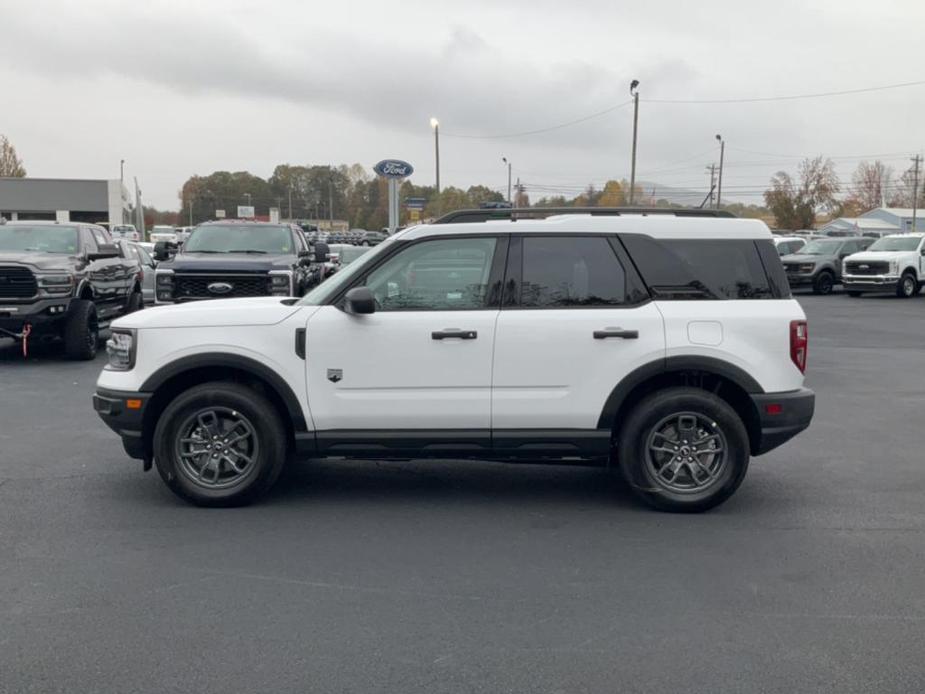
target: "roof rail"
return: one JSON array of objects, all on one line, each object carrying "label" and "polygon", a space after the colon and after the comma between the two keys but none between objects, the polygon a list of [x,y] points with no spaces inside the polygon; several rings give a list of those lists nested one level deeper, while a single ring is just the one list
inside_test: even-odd
[{"label": "roof rail", "polygon": [[651,215],[685,217],[735,218],[733,213],[723,210],[684,208],[620,207],[530,207],[528,208],[509,208],[465,209],[448,213],[435,220],[432,224],[474,223],[495,220],[542,219],[556,215],[581,215],[604,216],[638,215],[647,216]]}]

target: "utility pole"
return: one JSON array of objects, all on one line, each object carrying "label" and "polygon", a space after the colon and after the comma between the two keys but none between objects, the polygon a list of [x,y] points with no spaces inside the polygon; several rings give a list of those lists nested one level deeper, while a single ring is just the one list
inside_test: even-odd
[{"label": "utility pole", "polygon": [[715,136],[721,145],[718,181],[717,190],[716,209],[719,209],[721,205],[722,181],[723,177],[724,159],[724,152],[725,142],[719,133]]},{"label": "utility pole", "polygon": [[121,223],[125,223],[125,217],[124,192],[123,194],[124,186],[124,168],[125,160],[121,158],[120,163],[120,187],[119,191],[120,197],[120,218]]},{"label": "utility pole", "polygon": [[507,200],[509,204],[512,204],[512,164],[506,157],[502,157],[502,161],[507,165],[508,176],[507,191]]},{"label": "utility pole", "polygon": [[636,167],[637,145],[638,113],[639,95],[638,91],[639,81],[635,79],[630,82],[630,93],[633,97],[634,103],[633,130],[631,165],[631,176],[630,183],[629,204],[633,206],[635,194],[635,181]]},{"label": "utility pole", "polygon": [[714,206],[714,193],[716,185],[716,181],[715,177],[716,171],[716,166],[714,162],[705,168],[710,171],[710,184],[708,196],[710,209]]},{"label": "utility pole", "polygon": [[334,217],[333,212],[333,178],[329,180],[329,215],[330,225],[329,230],[333,231],[333,221]]},{"label": "utility pole", "polygon": [[912,232],[916,232],[917,211],[918,189],[919,174],[922,157],[921,155],[916,154],[912,159],[914,166],[914,178],[912,201]]},{"label": "utility pole", "polygon": [[293,218],[292,213],[292,185],[290,181],[288,189],[288,218],[291,223]]},{"label": "utility pole", "polygon": [[193,203],[194,197],[191,191],[189,201],[189,226],[193,227]]}]

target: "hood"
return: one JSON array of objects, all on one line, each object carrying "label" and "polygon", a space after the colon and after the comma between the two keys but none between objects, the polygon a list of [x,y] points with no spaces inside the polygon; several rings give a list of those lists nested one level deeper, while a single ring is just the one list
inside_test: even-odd
[{"label": "hood", "polygon": [[282,302],[289,300],[278,297],[258,297],[254,298],[219,299],[198,301],[181,304],[158,306],[129,314],[114,321],[112,327],[141,329],[154,328],[189,328],[235,326],[263,326],[276,324],[298,311],[305,309],[317,309]]},{"label": "hood", "polygon": [[880,252],[867,250],[850,255],[844,260],[849,261],[883,261],[902,260],[906,259],[911,255],[917,255],[917,251],[886,251]]},{"label": "hood", "polygon": [[60,270],[69,272],[73,270],[78,261],[76,257],[62,254],[58,254],[27,251],[0,251],[0,264],[9,263],[19,263],[29,265],[34,269],[44,271]]},{"label": "hood", "polygon": [[225,253],[199,253],[192,252],[176,254],[171,260],[160,263],[158,268],[165,269],[171,269],[177,272],[267,272],[278,269],[287,269],[294,263],[294,256],[290,255],[237,254]]},{"label": "hood", "polygon": [[801,254],[789,254],[781,257],[782,263],[789,264],[802,264],[817,263],[831,261],[835,256],[828,254],[817,255]]}]

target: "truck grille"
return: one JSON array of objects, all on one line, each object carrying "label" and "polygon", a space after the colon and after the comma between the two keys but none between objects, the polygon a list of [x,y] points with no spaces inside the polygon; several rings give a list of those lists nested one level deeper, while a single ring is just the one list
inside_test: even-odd
[{"label": "truck grille", "polygon": [[37,291],[37,283],[35,278],[31,271],[24,267],[10,266],[0,266],[0,298],[30,298],[36,295]]},{"label": "truck grille", "polygon": [[846,273],[852,275],[880,275],[889,273],[889,263],[884,261],[846,261]]},{"label": "truck grille", "polygon": [[[184,275],[180,274],[174,276],[174,300],[233,298],[265,296],[270,295],[269,286],[269,279],[267,275]],[[232,287],[227,291],[216,291],[216,284],[226,284]],[[213,289],[208,288],[213,284]]]}]

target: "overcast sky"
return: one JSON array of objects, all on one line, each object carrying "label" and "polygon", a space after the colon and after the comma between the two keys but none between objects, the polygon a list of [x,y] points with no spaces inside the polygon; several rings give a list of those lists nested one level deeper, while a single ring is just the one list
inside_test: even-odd
[{"label": "overcast sky", "polygon": [[0,128],[17,148],[31,177],[118,178],[120,158],[126,159],[126,177],[138,176],[147,204],[178,208],[177,191],[189,175],[242,169],[267,178],[277,163],[360,163],[369,167],[383,157],[400,157],[415,165],[414,182],[432,183],[434,176],[432,115],[440,119],[442,185],[506,187],[505,155],[533,199],[548,191],[574,195],[579,186],[629,176],[632,112],[629,104],[575,125],[537,134],[501,137],[570,122],[627,102],[630,79],[640,79],[639,179],[707,191],[706,164],[718,159],[717,132],[727,140],[724,198],[754,199],[776,169],[792,169],[800,155],[832,155],[845,179],[864,155],[878,155],[901,171],[925,143],[925,85],[831,98],[734,104],[667,104],[653,100],[737,99],[826,92],[925,80],[919,29],[925,25],[925,3],[920,0],[831,0],[614,2],[610,0],[459,0],[455,2],[356,0],[149,0],[145,3],[98,0],[0,0]]}]

